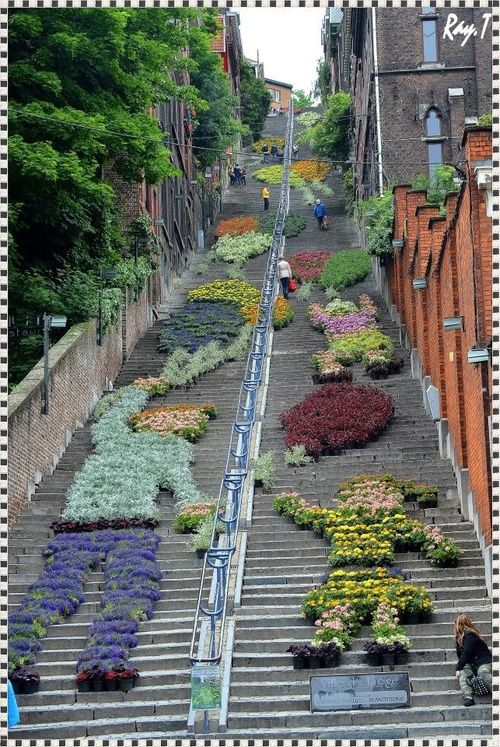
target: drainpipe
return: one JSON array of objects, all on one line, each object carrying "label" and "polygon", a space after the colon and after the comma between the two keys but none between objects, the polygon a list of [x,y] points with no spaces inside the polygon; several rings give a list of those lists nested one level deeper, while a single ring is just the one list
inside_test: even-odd
[{"label": "drainpipe", "polygon": [[382,158],[382,146],[380,120],[380,105],[379,80],[377,42],[376,11],[372,6],[371,12],[372,16],[373,52],[374,64],[375,97],[376,117],[377,145],[378,186],[380,196],[383,196],[383,181]]}]

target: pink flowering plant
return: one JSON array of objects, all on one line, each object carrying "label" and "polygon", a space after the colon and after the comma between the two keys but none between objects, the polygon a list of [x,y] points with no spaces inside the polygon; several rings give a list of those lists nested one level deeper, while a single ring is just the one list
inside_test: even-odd
[{"label": "pink flowering plant", "polygon": [[393,487],[382,481],[368,479],[364,482],[354,486],[349,489],[339,490],[337,497],[337,504],[339,507],[346,506],[360,514],[367,514],[374,517],[378,512],[391,513],[398,512],[403,509],[404,497],[402,493]]},{"label": "pink flowering plant", "polygon": [[315,622],[316,630],[312,643],[315,646],[328,642],[335,642],[340,650],[342,651],[351,645],[352,641],[359,631],[360,627],[359,616],[353,606],[349,603],[345,603],[337,605],[330,609],[323,611],[320,616]]},{"label": "pink flowering plant", "polygon": [[386,602],[381,602],[374,611],[372,619],[372,638],[377,643],[389,647],[393,646],[397,644],[407,650],[410,648],[411,644],[402,627],[399,623],[399,613],[397,608]]},{"label": "pink flowering plant", "polygon": [[318,282],[320,276],[327,261],[331,256],[330,252],[308,250],[294,254],[288,259],[291,266],[293,275],[299,282],[308,282],[306,281]]}]

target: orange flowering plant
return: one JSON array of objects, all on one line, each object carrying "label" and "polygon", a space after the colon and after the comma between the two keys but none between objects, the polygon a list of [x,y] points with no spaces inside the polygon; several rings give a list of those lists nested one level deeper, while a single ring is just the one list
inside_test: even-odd
[{"label": "orange flowering plant", "polygon": [[259,231],[260,226],[260,222],[256,217],[243,215],[221,220],[220,220],[215,230],[215,236],[218,238],[222,236],[238,236],[246,233]]},{"label": "orange flowering plant", "polygon": [[192,442],[196,441],[206,432],[209,419],[217,416],[217,408],[211,403],[201,405],[185,404],[168,405],[163,407],[153,408],[136,413],[129,418],[129,423],[136,432],[153,431],[163,436],[177,435]]}]

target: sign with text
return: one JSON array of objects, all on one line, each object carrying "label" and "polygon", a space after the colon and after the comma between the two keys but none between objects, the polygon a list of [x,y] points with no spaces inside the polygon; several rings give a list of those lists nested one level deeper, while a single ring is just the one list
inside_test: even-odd
[{"label": "sign with text", "polygon": [[344,674],[326,676],[322,675],[311,675],[310,680],[310,712],[325,711],[386,708],[405,708],[410,707],[410,694],[409,677],[407,672],[377,672],[379,673],[354,675]]},{"label": "sign with text", "polygon": [[221,705],[221,674],[219,665],[199,665],[195,664],[192,668],[191,673],[191,706],[194,711],[202,711],[216,709],[220,709]]}]

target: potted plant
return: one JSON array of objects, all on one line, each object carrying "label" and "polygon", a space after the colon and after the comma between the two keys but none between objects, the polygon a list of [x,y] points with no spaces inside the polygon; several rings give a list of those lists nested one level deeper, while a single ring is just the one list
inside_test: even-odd
[{"label": "potted plant", "polygon": [[438,504],[437,495],[432,492],[427,493],[422,493],[416,496],[417,498],[417,503],[419,508],[436,508]]},{"label": "potted plant", "polygon": [[272,488],[276,480],[276,457],[274,451],[270,451],[261,454],[252,464],[254,473],[254,482],[257,487],[262,487],[269,492]]},{"label": "potted plant", "polygon": [[364,651],[367,657],[367,662],[369,666],[380,666],[382,663],[382,654],[385,647],[381,644],[377,643],[374,641],[368,641],[364,646]]},{"label": "potted plant", "polygon": [[134,668],[128,668],[116,673],[119,685],[119,689],[125,692],[131,690],[134,686],[137,679],[139,675],[138,670]]},{"label": "potted plant", "polygon": [[104,690],[110,691],[114,691],[118,689],[118,672],[113,670],[106,672],[104,679]]},{"label": "potted plant", "polygon": [[[208,516],[202,524],[198,528],[194,534],[189,544],[190,548],[195,551],[198,558],[202,559],[210,546],[212,538],[213,526],[213,516]],[[222,524],[218,524],[216,528],[216,534],[224,531],[224,527]]]},{"label": "potted plant", "polygon": [[394,649],[396,664],[407,664],[409,657],[409,651],[408,646],[404,643],[397,640],[394,644]]},{"label": "potted plant", "polygon": [[90,692],[92,689],[92,685],[89,671],[82,671],[77,674],[76,679],[77,686],[78,692]]},{"label": "potted plant", "polygon": [[9,675],[15,694],[33,694],[38,692],[40,684],[40,675],[38,672],[34,672],[26,668],[20,668],[14,671]]},{"label": "potted plant", "polygon": [[459,559],[462,555],[462,551],[455,542],[445,537],[443,537],[440,543],[426,550],[426,556],[432,564],[441,567],[456,567]]},{"label": "potted plant", "polygon": [[291,644],[287,650],[287,652],[292,654],[293,658],[293,669],[303,669],[308,668],[309,662],[309,658],[312,652],[312,647],[308,644]]},{"label": "potted plant", "polygon": [[320,658],[320,663],[323,668],[333,668],[337,666],[340,656],[340,650],[335,641],[328,641],[320,644],[317,648],[317,654]]}]

